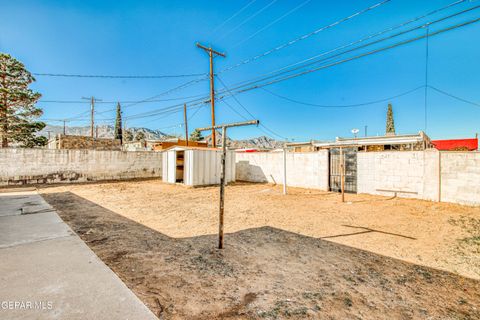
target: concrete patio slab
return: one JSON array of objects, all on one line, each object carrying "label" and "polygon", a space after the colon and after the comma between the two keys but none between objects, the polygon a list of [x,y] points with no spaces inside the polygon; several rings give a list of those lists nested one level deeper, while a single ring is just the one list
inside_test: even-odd
[{"label": "concrete patio slab", "polygon": [[29,191],[23,191],[19,192],[0,193],[1,198],[3,203],[0,206],[0,216],[7,216],[14,215],[29,214],[41,212],[45,212],[53,210],[51,206],[39,195],[35,192]]},{"label": "concrete patio slab", "polygon": [[88,247],[59,217],[55,211],[19,215],[15,213],[18,207],[22,207],[22,200],[28,202],[34,198],[38,206],[43,206],[41,197],[35,194],[31,194],[24,198],[0,193],[0,211],[7,214],[0,216],[0,319],[37,319],[41,320],[64,319],[158,319],[133,293]]}]

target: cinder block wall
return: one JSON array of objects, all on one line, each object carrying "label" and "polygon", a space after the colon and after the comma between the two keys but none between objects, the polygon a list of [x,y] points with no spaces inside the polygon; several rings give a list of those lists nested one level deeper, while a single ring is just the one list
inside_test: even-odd
[{"label": "cinder block wall", "polygon": [[61,183],[94,181],[118,179],[144,178],[161,177],[162,156],[159,152],[133,152],[86,150],[64,150],[9,148],[0,149],[0,185],[10,185],[44,183]]},{"label": "cinder block wall", "polygon": [[424,188],[424,151],[391,151],[389,152],[357,152],[357,193],[363,193],[385,195],[393,195],[393,192],[385,192],[379,190],[392,190],[412,192],[417,194],[405,193],[398,194],[400,196],[418,198],[423,198]]},{"label": "cinder block wall", "polygon": [[[323,150],[319,152],[305,153],[287,153],[287,186],[310,188],[324,190],[328,190],[328,151]],[[283,152],[257,152],[253,153],[236,153],[236,179],[241,181],[258,182],[268,182],[272,183],[283,184]]]},{"label": "cinder block wall", "polygon": [[480,205],[480,152],[442,152],[440,161],[441,165],[441,201],[448,202],[455,202],[472,205]]}]

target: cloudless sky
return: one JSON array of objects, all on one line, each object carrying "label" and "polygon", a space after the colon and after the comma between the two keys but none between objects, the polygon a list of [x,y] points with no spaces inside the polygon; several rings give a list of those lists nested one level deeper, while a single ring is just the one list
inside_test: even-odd
[{"label": "cloudless sky", "polygon": [[[8,53],[24,63],[29,71],[37,73],[61,73],[117,75],[162,75],[208,73],[208,55],[194,45],[198,41],[227,54],[226,58],[215,58],[216,71],[230,66],[373,5],[381,0],[352,1],[313,0],[253,37],[254,33],[301,4],[304,0],[278,0],[253,17],[273,0],[257,0],[232,19],[223,23],[251,1],[147,1],[2,0],[0,6],[0,51]],[[426,43],[425,39],[413,43],[266,87],[272,92],[305,102],[328,105],[343,105],[373,101],[397,95],[425,84],[425,61]],[[387,102],[354,108],[319,108],[296,104],[276,97],[260,89],[237,95],[238,100],[273,133],[267,131],[268,135],[280,139],[274,134],[296,140],[330,140],[338,136],[352,136],[351,129],[358,128],[362,136],[366,125],[369,135],[384,135]],[[386,4],[261,59],[221,74],[221,80],[229,86],[326,51],[449,4],[455,0],[392,0]],[[429,38],[429,84],[461,98],[480,103],[480,22]],[[58,78],[37,76],[33,88],[43,95],[42,100],[79,100],[83,97],[94,96],[105,101],[141,100],[158,94],[195,78],[154,79],[124,79]],[[480,107],[464,103],[430,89],[428,93],[427,134],[434,138],[473,137],[480,129]],[[424,113],[424,89],[392,100],[397,133],[416,133],[425,128]],[[140,126],[180,134],[183,129],[175,126],[183,121],[183,114],[179,112],[165,117],[160,116],[127,120],[127,127]],[[38,103],[44,110],[44,119],[68,118],[89,110],[89,103],[72,104]],[[170,106],[190,99],[138,104],[124,109],[124,117]],[[161,97],[162,99],[179,98],[210,93],[208,80]],[[189,123],[190,128],[208,126],[210,121],[210,106],[206,104],[199,109],[192,108],[188,111],[190,115],[197,111]],[[216,106],[217,123],[244,120],[221,101]],[[229,135],[234,138],[246,138],[264,135],[266,129],[253,127],[230,129]],[[113,125],[114,111],[101,112],[116,107],[112,104],[97,104],[97,123]],[[431,27],[430,32],[461,22],[480,17],[480,10],[476,10]],[[480,4],[470,0],[421,21],[432,20]],[[252,118],[232,98],[228,103],[246,118]],[[89,125],[88,117],[69,125]],[[426,34],[424,29],[399,39]],[[223,89],[222,84],[216,80],[216,89]]]}]

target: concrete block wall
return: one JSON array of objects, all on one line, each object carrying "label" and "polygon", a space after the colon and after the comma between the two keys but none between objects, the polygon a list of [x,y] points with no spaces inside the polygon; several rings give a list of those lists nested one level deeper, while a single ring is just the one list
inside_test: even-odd
[{"label": "concrete block wall", "polygon": [[480,152],[441,152],[441,157],[440,161],[441,165],[441,201],[448,202],[454,202],[472,205],[480,205]]},{"label": "concrete block wall", "polygon": [[361,152],[357,153],[357,193],[363,193],[385,195],[393,195],[393,192],[385,192],[379,190],[391,190],[404,191],[408,193],[399,193],[398,195],[404,197],[423,198],[424,190],[424,151],[391,151],[389,152]]},{"label": "concrete block wall", "polygon": [[161,177],[162,155],[158,152],[133,152],[86,150],[62,150],[40,149],[6,148],[0,150],[0,185],[10,185],[44,183],[61,183],[140,178]]},{"label": "concrete block wall", "polygon": [[[328,151],[323,150],[318,152],[304,153],[287,153],[287,186],[310,188],[324,190],[328,190],[328,181],[329,177],[328,170]],[[283,184],[283,152],[257,152],[253,153],[236,153],[236,179],[241,181],[260,182],[265,182]]]}]

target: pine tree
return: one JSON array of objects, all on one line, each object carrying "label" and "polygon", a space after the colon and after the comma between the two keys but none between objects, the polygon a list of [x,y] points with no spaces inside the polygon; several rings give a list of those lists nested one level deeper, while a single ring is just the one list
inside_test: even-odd
[{"label": "pine tree", "polygon": [[45,127],[45,123],[33,120],[43,114],[41,109],[36,107],[35,104],[42,95],[28,88],[31,83],[35,81],[34,77],[28,72],[23,64],[9,55],[4,53],[0,53],[0,133],[1,147],[8,147],[10,142],[16,142],[25,147],[31,147],[45,144],[45,139],[36,136],[35,133],[41,130]]},{"label": "pine tree", "polygon": [[386,135],[395,135],[395,127],[394,122],[392,105],[389,102],[388,107],[387,113],[386,130]]},{"label": "pine tree", "polygon": [[190,134],[190,136],[189,140],[192,141],[200,141],[204,139],[204,138],[201,133],[201,132],[196,129]]},{"label": "pine tree", "polygon": [[114,139],[119,139],[122,144],[123,142],[122,123],[121,108],[120,103],[117,103],[116,118],[114,130]]}]

